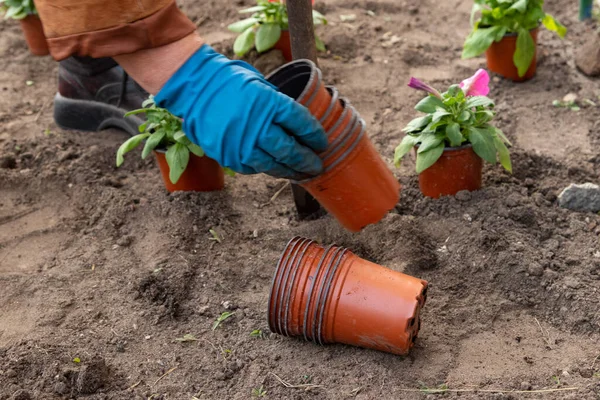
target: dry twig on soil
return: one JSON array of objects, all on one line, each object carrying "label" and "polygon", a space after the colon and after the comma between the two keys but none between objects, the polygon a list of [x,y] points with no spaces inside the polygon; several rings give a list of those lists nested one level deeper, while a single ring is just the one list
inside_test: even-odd
[{"label": "dry twig on soil", "polygon": [[301,384],[295,385],[288,382],[284,380],[274,373],[273,372],[269,372],[270,375],[274,376],[277,381],[282,385],[287,388],[299,388],[303,389],[307,391],[311,389],[316,388],[322,387],[322,385],[308,384]]}]

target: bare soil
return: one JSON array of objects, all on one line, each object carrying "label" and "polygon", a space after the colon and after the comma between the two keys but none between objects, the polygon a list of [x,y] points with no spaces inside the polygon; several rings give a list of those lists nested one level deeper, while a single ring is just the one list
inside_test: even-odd
[{"label": "bare soil", "polygon": [[[600,83],[582,76],[574,66],[573,52],[597,29],[595,23],[578,23],[576,2],[548,0],[548,9],[571,30],[563,42],[547,31],[540,32],[538,75],[532,81],[517,85],[494,77],[490,96],[498,102],[499,125],[513,141],[514,174],[508,174],[498,166],[485,166],[485,188],[478,192],[439,200],[425,199],[419,194],[413,160],[394,170],[404,187],[399,205],[382,222],[354,235],[344,232],[329,215],[314,221],[297,221],[289,188],[273,201],[269,200],[286,182],[265,176],[228,177],[225,192],[212,194],[166,193],[154,160],[141,161],[132,153],[120,170],[114,167],[114,153],[125,137],[122,132],[83,133],[59,130],[52,121],[52,101],[56,88],[57,64],[50,59],[30,56],[17,24],[2,20],[0,30],[0,399],[247,399],[262,386],[270,399],[407,399],[436,398],[425,389],[448,388],[444,398],[477,399],[596,399],[600,398],[600,215],[573,213],[556,207],[556,197],[567,184],[600,181],[600,106],[585,105],[579,112],[553,107],[551,102],[571,92],[599,103]],[[441,88],[470,76],[485,60],[460,60],[461,45],[469,30],[470,0],[329,1],[317,5],[333,23],[317,30],[330,49],[321,59],[325,80],[346,95],[366,119],[372,139],[388,163],[401,137],[400,129],[416,114],[412,108],[421,95],[405,86],[410,76],[420,77]],[[295,234],[349,247],[360,256],[431,282],[419,340],[408,358],[340,345],[322,346],[269,334],[265,316],[270,282],[280,251]],[[230,55],[234,37],[224,26],[238,18],[236,10],[252,1],[185,0],[181,5],[211,44]],[[226,309],[236,313],[213,331],[212,323]],[[356,14],[355,22],[340,22],[340,15]],[[208,229],[215,229],[223,241],[214,242]],[[178,342],[185,334],[194,334],[195,341]],[[250,336],[258,328],[264,333],[263,339]]]}]

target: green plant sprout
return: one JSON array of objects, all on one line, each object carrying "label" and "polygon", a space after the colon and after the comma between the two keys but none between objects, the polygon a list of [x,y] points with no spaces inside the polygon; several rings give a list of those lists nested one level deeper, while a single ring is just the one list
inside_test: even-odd
[{"label": "green plant sprout", "polygon": [[262,330],[260,329],[254,329],[250,334],[251,337],[256,338],[264,338],[264,334]]},{"label": "green plant sprout", "polygon": [[[243,14],[247,14],[252,13],[252,16],[243,20],[236,22],[228,26],[229,30],[240,34],[235,40],[233,48],[236,55],[242,57],[254,47],[260,53],[264,52],[274,47],[281,37],[281,32],[288,29],[288,20],[287,9],[285,3],[279,0],[267,1],[269,0],[258,0],[256,6],[238,11]],[[327,24],[327,20],[322,14],[313,9],[313,25]],[[325,47],[322,41],[315,35],[317,50],[321,51],[325,51]]]},{"label": "green plant sprout", "polygon": [[262,385],[258,388],[256,388],[252,389],[252,396],[257,397],[265,397],[267,394],[267,392]]},{"label": "green plant sprout", "polygon": [[29,15],[37,15],[37,11],[34,4],[33,0],[0,0],[0,12],[4,12],[4,19],[11,19],[20,20],[25,18]]},{"label": "green plant sprout", "polygon": [[219,325],[224,321],[231,317],[231,316],[235,314],[236,313],[230,312],[224,312],[213,322],[212,329],[212,330],[216,330]]},{"label": "green plant sprout", "polygon": [[209,231],[209,233],[213,236],[208,240],[216,241],[214,242],[221,243],[222,241],[222,240],[219,235],[214,228],[210,228]]},{"label": "green plant sprout", "polygon": [[[555,32],[563,39],[568,30],[552,16],[543,11],[544,0],[475,0],[471,14],[472,31],[465,41],[462,55],[463,59],[479,56],[483,53],[495,42],[501,41],[506,34],[517,34],[516,50],[513,56],[513,61],[520,77],[524,76],[532,63],[536,50],[535,40],[531,37],[530,31],[538,27],[542,23],[547,29]],[[477,12],[481,13],[479,19],[475,20]]]}]

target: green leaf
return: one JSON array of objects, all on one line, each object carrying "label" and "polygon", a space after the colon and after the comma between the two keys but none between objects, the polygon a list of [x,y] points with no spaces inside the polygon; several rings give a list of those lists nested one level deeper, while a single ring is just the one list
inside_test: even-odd
[{"label": "green leaf", "polygon": [[179,130],[174,134],[173,139],[177,142],[187,146],[192,143],[183,131]]},{"label": "green leaf", "polygon": [[498,135],[502,140],[503,141],[508,144],[512,146],[512,144],[508,138],[505,135],[502,130],[501,130],[497,128],[493,128],[495,131],[496,135]]},{"label": "green leaf", "polygon": [[242,33],[259,22],[258,18],[252,17],[230,24],[228,27],[229,30],[234,32],[241,33]]},{"label": "green leaf", "polygon": [[520,28],[518,34],[516,45],[516,50],[513,57],[514,64],[517,68],[519,77],[523,77],[526,73],[530,66],[535,54],[536,50],[536,46],[534,41],[529,31],[523,28]]},{"label": "green leaf", "polygon": [[556,32],[561,38],[564,38],[567,32],[567,28],[557,21],[553,16],[549,14],[545,14],[545,16],[542,21],[543,24],[548,30]]},{"label": "green leaf", "polygon": [[229,176],[234,177],[236,173],[232,169],[225,167],[223,167],[223,170],[225,174]]},{"label": "green leaf", "polygon": [[528,0],[517,0],[517,2],[512,5],[509,9],[513,9],[516,10],[521,13],[525,13],[528,4]]},{"label": "green leaf", "polygon": [[458,118],[459,121],[462,122],[468,121],[471,117],[472,113],[468,110],[463,110],[465,111],[462,111]]},{"label": "green leaf", "polygon": [[409,135],[406,135],[402,140],[400,144],[396,147],[395,151],[394,160],[395,167],[399,167],[402,159],[420,140],[421,138]]},{"label": "green leaf", "polygon": [[150,110],[142,109],[137,109],[128,112],[124,114],[124,117],[128,117],[129,116],[138,114],[145,113]]},{"label": "green leaf", "polygon": [[316,35],[315,36],[315,42],[317,51],[321,52],[325,52],[326,51],[326,47],[323,41]]},{"label": "green leaf", "polygon": [[150,135],[150,136],[146,142],[144,148],[142,152],[142,159],[145,159],[161,142],[165,136],[165,132],[164,131],[160,131],[155,133]]},{"label": "green leaf", "polygon": [[266,10],[267,7],[258,5],[260,6],[255,6],[245,9],[239,11],[239,13],[253,13],[262,11]]},{"label": "green leaf", "polygon": [[322,24],[326,25],[327,24],[327,20],[324,15],[323,15],[319,12],[318,11],[313,9],[312,13],[313,21],[314,24]]},{"label": "green leaf", "polygon": [[429,133],[421,134],[421,143],[417,151],[418,154],[425,152],[431,149],[437,147],[441,143],[443,143],[444,135],[442,134]]},{"label": "green leaf", "polygon": [[186,146],[180,143],[176,143],[169,148],[166,153],[166,159],[169,166],[170,171],[169,176],[170,181],[174,184],[177,182],[185,170],[189,161],[189,151]]},{"label": "green leaf", "polygon": [[496,158],[497,153],[495,148],[493,139],[488,130],[471,127],[468,128],[469,132],[469,141],[473,144],[473,149],[478,156],[492,164],[495,164]]},{"label": "green leaf", "polygon": [[499,159],[501,164],[508,172],[512,173],[512,165],[510,157],[510,154],[508,149],[502,140],[495,136],[493,140],[495,147],[498,153]]},{"label": "green leaf", "polygon": [[428,151],[417,154],[416,167],[416,172],[420,173],[433,165],[441,156],[444,150],[444,144],[440,143],[437,147],[432,148]]},{"label": "green leaf", "polygon": [[445,110],[446,109],[438,109],[438,110],[434,112],[431,116],[432,116],[432,122],[435,123],[439,121],[444,117],[451,114],[450,112]]},{"label": "green leaf", "polygon": [[455,122],[451,122],[446,128],[446,135],[448,138],[452,147],[457,147],[461,145],[464,139],[460,131],[460,125]]},{"label": "green leaf", "polygon": [[5,15],[5,19],[14,18],[14,16],[22,12],[24,8],[23,5],[19,5],[21,6],[15,7],[13,6],[8,8],[8,9]]},{"label": "green leaf", "polygon": [[276,44],[279,39],[281,35],[281,29],[279,24],[273,23],[266,23],[261,25],[258,29],[255,42],[256,48],[259,53],[266,51],[270,49]]},{"label": "green leaf", "polygon": [[122,165],[124,161],[124,155],[134,149],[145,139],[151,135],[147,133],[134,136],[130,138],[120,146],[117,152],[116,159],[116,166],[118,167]]},{"label": "green leaf", "polygon": [[478,56],[485,52],[495,40],[498,34],[503,29],[500,25],[488,28],[480,28],[473,31],[467,38],[464,44],[462,58],[465,59]]},{"label": "green leaf", "polygon": [[203,149],[199,146],[193,143],[191,143],[187,145],[187,146],[190,152],[191,152],[198,157],[203,157],[204,155],[205,154]]},{"label": "green leaf", "polygon": [[409,124],[404,128],[403,129],[404,132],[409,133],[416,132],[421,130],[430,123],[432,119],[431,115],[427,115],[423,117],[416,118],[409,122]]},{"label": "green leaf", "polygon": [[247,29],[237,37],[234,43],[233,50],[236,55],[242,57],[250,50],[254,47],[255,36],[254,27],[250,27]]},{"label": "green leaf", "polygon": [[416,110],[426,113],[434,113],[438,107],[445,109],[445,105],[442,100],[437,97],[432,95],[428,95],[428,96],[422,99],[415,107]]},{"label": "green leaf", "polygon": [[471,96],[473,97],[469,97],[465,103],[465,108],[471,108],[481,106],[487,106],[494,105],[494,101],[489,98],[485,96]]},{"label": "green leaf", "polygon": [[470,16],[470,25],[473,26],[474,26],[476,13],[480,11],[484,8],[481,4],[475,3],[472,8]]}]

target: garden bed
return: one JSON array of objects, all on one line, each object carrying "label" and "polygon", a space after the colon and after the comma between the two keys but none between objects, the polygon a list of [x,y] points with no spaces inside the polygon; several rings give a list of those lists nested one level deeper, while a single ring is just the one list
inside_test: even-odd
[{"label": "garden bed", "polygon": [[[540,31],[537,77],[521,85],[492,78],[490,96],[497,102],[497,125],[512,140],[513,174],[485,164],[483,190],[438,200],[426,199],[420,194],[412,153],[395,173],[403,185],[399,205],[380,223],[357,234],[346,233],[329,215],[314,221],[297,221],[289,187],[272,199],[286,182],[264,176],[228,176],[223,193],[166,193],[154,160],[131,156],[119,170],[114,167],[114,154],[124,138],[122,132],[82,133],[64,131],[53,125],[51,108],[56,86],[56,63],[29,54],[17,23],[0,22],[0,159],[0,400],[8,399],[19,390],[27,390],[31,398],[148,399],[247,399],[266,391],[266,399],[418,399],[433,395],[418,390],[449,389],[446,398],[522,398],[512,390],[579,389],[544,393],[544,398],[593,399],[600,391],[600,216],[566,211],[556,206],[556,197],[568,184],[600,181],[600,84],[575,70],[573,55],[596,25],[578,23],[575,1],[570,8],[551,0],[547,8],[570,29],[564,42],[548,31]],[[485,64],[485,59],[459,60],[472,2],[334,1],[316,5],[333,23],[316,31],[330,49],[320,62],[326,84],[335,84],[366,120],[368,134],[391,168],[394,150],[401,138],[401,129],[415,114],[413,107],[422,95],[405,86],[412,75],[442,88],[457,83]],[[296,235],[345,246],[364,258],[428,281],[430,285],[419,338],[408,358],[340,345],[322,346],[269,334],[266,313],[271,280],[280,254],[288,240]],[[237,19],[239,4],[200,0],[182,6],[211,44],[231,56],[235,35],[223,27]],[[583,105],[579,112],[551,105],[572,92],[599,105]],[[225,311],[235,313],[213,330],[213,322]],[[356,14],[354,22],[340,22],[340,15]]]}]

